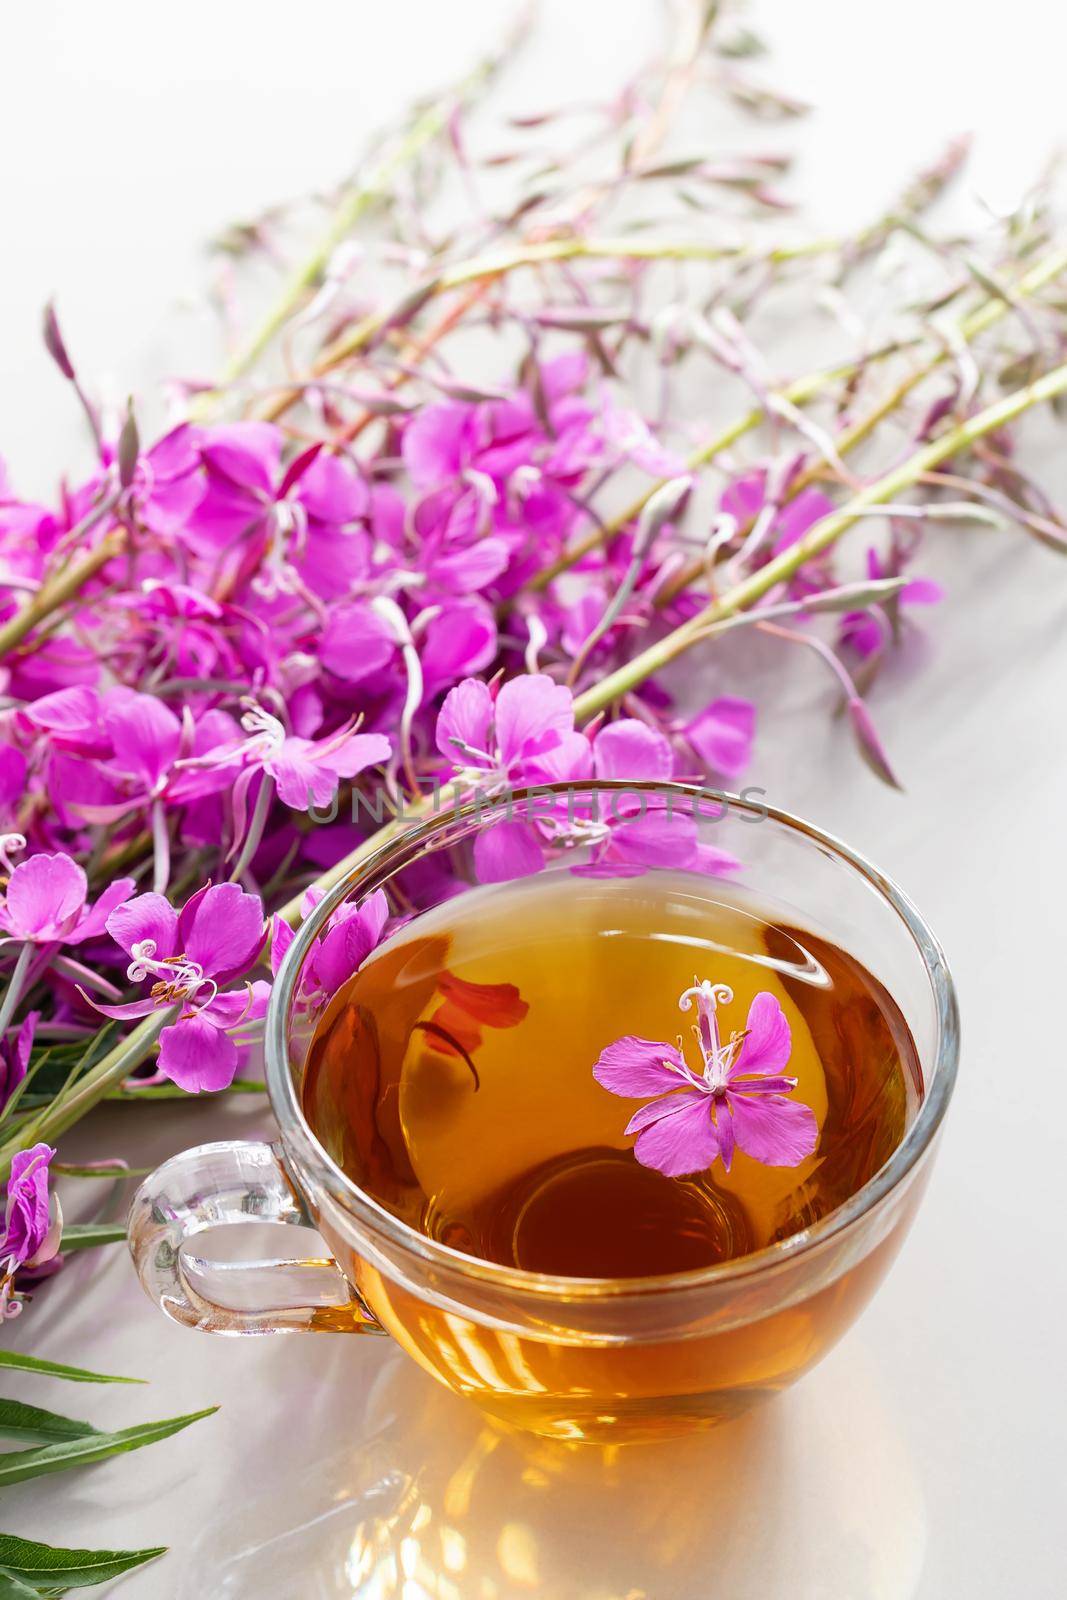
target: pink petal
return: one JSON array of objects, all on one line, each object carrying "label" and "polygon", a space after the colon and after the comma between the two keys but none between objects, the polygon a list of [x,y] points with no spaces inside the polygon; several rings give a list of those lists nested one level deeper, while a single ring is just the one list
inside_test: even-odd
[{"label": "pink petal", "polygon": [[917,577],[906,583],[899,593],[899,600],[905,604],[919,604],[926,605],[938,603],[944,598],[944,591],[941,585],[932,580]]},{"label": "pink petal", "polygon": [[736,519],[739,525],[743,526],[752,521],[762,509],[766,498],[766,473],[761,469],[756,469],[736,480],[726,488],[720,499],[720,509]]},{"label": "pink petal", "polygon": [[510,549],[504,540],[491,536],[482,539],[468,547],[443,556],[433,561],[427,569],[427,574],[433,584],[451,593],[460,595],[469,594],[483,589],[504,571],[510,559]]},{"label": "pink petal", "polygon": [[600,730],[595,737],[593,745],[597,777],[609,780],[641,780],[658,781],[670,779],[674,769],[673,751],[666,737],[637,719],[625,718],[610,724]]},{"label": "pink petal", "polygon": [[53,742],[88,753],[101,753],[107,750],[107,740],[101,723],[99,698],[96,691],[84,686],[76,686],[46,694],[19,713],[35,727],[49,734]]},{"label": "pink petal", "polygon": [[193,896],[183,909],[179,918],[179,949],[192,961],[200,965],[205,974],[221,984],[245,973],[256,959],[264,941],[264,915],[259,897],[246,893],[236,884],[224,884],[209,887]]},{"label": "pink petal", "polygon": [[437,749],[454,765],[459,767],[469,764],[458,745],[463,745],[478,751],[487,751],[493,714],[493,701],[488,687],[479,679],[467,678],[450,691],[446,697],[437,720],[436,731]]},{"label": "pink petal", "polygon": [[457,476],[466,460],[475,413],[471,406],[459,404],[441,404],[422,407],[405,429],[402,444],[403,459],[413,483],[420,488],[433,487]]},{"label": "pink petal", "polygon": [[[593,1076],[607,1091],[623,1097],[639,1098],[681,1088],[683,1081],[691,1081],[692,1077],[676,1047],[664,1041],[652,1041],[636,1036],[623,1036],[604,1049],[593,1068]],[[686,1074],[684,1079],[679,1076],[679,1072]]]},{"label": "pink petal", "polygon": [[515,821],[504,821],[481,828],[474,843],[474,864],[478,880],[483,883],[503,882],[535,874],[544,866],[544,852],[537,837],[529,825]]},{"label": "pink petal", "polygon": [[730,1112],[729,1104],[724,1100],[719,1100],[716,1104],[716,1128],[723,1165],[726,1172],[730,1171],[736,1143],[736,1132]]},{"label": "pink petal", "polygon": [[127,954],[131,956],[133,945],[149,939],[154,942],[156,959],[164,959],[178,953],[178,915],[165,896],[154,893],[145,893],[111,911],[106,920],[106,931]]},{"label": "pink petal", "polygon": [[743,862],[729,852],[711,846],[698,843],[692,865],[693,869],[710,876],[728,876],[740,870]]},{"label": "pink petal", "polygon": [[181,1088],[191,1093],[223,1090],[232,1082],[239,1063],[238,1050],[233,1041],[202,1014],[182,1016],[178,1022],[163,1029],[160,1036],[159,1067],[163,1074]]},{"label": "pink petal", "polygon": [[[693,1092],[688,1089],[682,1089],[679,1079],[677,1092],[669,1095],[661,1095],[638,1108],[629,1121],[624,1130],[624,1135],[628,1136],[639,1132],[664,1116],[670,1114],[676,1105],[681,1105],[684,1097],[688,1096]],[[709,1105],[711,1101],[710,1095],[701,1090]]]},{"label": "pink petal", "polygon": [[833,502],[819,490],[809,487],[803,489],[782,508],[776,519],[775,526],[777,536],[773,549],[776,554],[794,544],[817,522],[835,510]]},{"label": "pink petal", "polygon": [[633,822],[614,827],[611,834],[609,854],[630,863],[663,868],[683,868],[694,864],[697,850],[695,825],[691,817],[680,815],[653,814]]},{"label": "pink petal", "polygon": [[369,503],[369,493],[363,480],[348,462],[332,455],[319,454],[310,464],[300,478],[297,496],[310,516],[322,522],[339,526],[352,523],[366,514]]},{"label": "pink petal", "polygon": [[729,777],[738,777],[749,764],[755,725],[755,708],[749,700],[724,695],[713,701],[686,726],[685,734],[696,753],[708,767]]},{"label": "pink petal", "polygon": [[79,991],[92,1007],[101,1014],[117,1020],[129,1020],[146,1016],[156,1011],[158,1007],[157,1001],[150,997],[137,1001],[124,1004],[112,1005],[99,1002],[79,987]]},{"label": "pink petal", "polygon": [[347,682],[356,683],[381,670],[391,662],[396,650],[396,642],[391,628],[372,608],[369,602],[356,602],[350,605],[337,607],[330,616],[322,636],[319,653],[322,666]]},{"label": "pink petal", "polygon": [[686,1091],[661,1103],[665,1113],[639,1133],[634,1148],[635,1156],[641,1164],[659,1171],[667,1176],[683,1176],[703,1171],[711,1166],[719,1152],[719,1139],[711,1115],[711,1105],[709,1097],[697,1091]]},{"label": "pink petal", "polygon": [[295,938],[295,932],[281,917],[276,916],[272,918],[272,932],[270,956],[270,960],[272,975],[277,976],[286,953]]},{"label": "pink petal", "polygon": [[574,707],[570,691],[544,674],[523,674],[508,681],[501,688],[495,703],[496,742],[504,765],[508,768],[524,757],[533,757],[556,746],[562,737],[574,730]]},{"label": "pink petal", "polygon": [[[525,776],[533,783],[548,782],[575,782],[593,776],[593,751],[589,741],[582,733],[575,731],[562,735],[558,744],[552,749],[539,755],[526,764]],[[566,818],[567,807],[564,803],[561,807],[561,822]]]},{"label": "pink petal", "polygon": [[27,763],[25,756],[12,744],[0,744],[0,815],[13,813],[18,802],[26,791]]},{"label": "pink petal", "polygon": [[380,943],[389,914],[388,901],[384,890],[375,890],[360,907],[356,916],[368,939],[368,952]]},{"label": "pink petal", "polygon": [[388,761],[391,754],[390,740],[382,734],[350,734],[341,744],[330,750],[327,758],[330,769],[339,777],[347,779],[353,778],[368,768]]},{"label": "pink petal", "polygon": [[329,928],[321,937],[313,953],[312,961],[315,978],[319,986],[328,993],[336,992],[358,970],[370,948],[367,935],[354,916],[337,926]]},{"label": "pink petal", "polygon": [[87,880],[84,871],[67,854],[38,854],[21,863],[14,869],[8,886],[2,925],[16,938],[44,941],[60,938],[65,924],[72,920],[83,907],[87,890]]},{"label": "pink petal", "polygon": [[730,1073],[730,1079],[754,1075],[769,1075],[781,1072],[788,1062],[791,1050],[791,1034],[789,1024],[777,999],[769,992],[761,991],[754,997],[749,1010],[746,1025],[746,1036]]},{"label": "pink petal", "polygon": [[265,1015],[272,985],[262,979],[256,981],[218,995],[203,1009],[203,1015],[217,1027],[226,1030],[260,1020]]},{"label": "pink petal", "polygon": [[420,653],[426,693],[430,695],[466,676],[484,670],[492,661],[497,651],[497,625],[492,610],[480,599],[467,598],[446,605],[442,611],[430,621],[423,637]]},{"label": "pink petal", "polygon": [[338,787],[338,780],[333,772],[315,761],[313,741],[287,737],[277,751],[273,752],[263,764],[275,781],[279,799],[293,810],[306,811],[312,806],[324,808],[329,806]]},{"label": "pink petal", "polygon": [[67,935],[67,943],[78,944],[92,938],[98,937],[104,933],[109,916],[130,897],[136,885],[133,878],[121,878],[113,881],[102,893],[94,905],[80,918],[73,931]]},{"label": "pink petal", "polygon": [[105,706],[103,721],[113,745],[116,764],[122,771],[138,778],[151,793],[178,756],[181,737],[181,724],[177,716],[153,695],[116,692]]},{"label": "pink petal", "polygon": [[796,1166],[813,1153],[818,1140],[818,1125],[813,1111],[802,1103],[777,1095],[740,1095],[728,1092],[734,1134],[738,1146],[744,1153],[765,1164],[775,1166]]}]

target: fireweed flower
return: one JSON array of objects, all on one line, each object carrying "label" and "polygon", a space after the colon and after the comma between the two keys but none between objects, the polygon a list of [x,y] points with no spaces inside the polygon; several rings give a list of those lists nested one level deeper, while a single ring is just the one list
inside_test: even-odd
[{"label": "fireweed flower", "polygon": [[696,1002],[698,1021],[692,1030],[699,1048],[702,1072],[696,1073],[685,1060],[681,1046],[625,1035],[603,1050],[592,1071],[598,1082],[612,1093],[629,1099],[656,1096],[634,1114],[624,1132],[638,1134],[633,1151],[641,1163],[672,1177],[704,1172],[720,1156],[728,1173],[736,1149],[770,1166],[796,1166],[813,1153],[818,1139],[818,1124],[810,1108],[789,1098],[798,1080],[784,1073],[791,1051],[790,1026],[776,998],[768,992],[758,992],[750,1005],[745,1030],[722,1041],[716,1008],[734,999],[728,986],[699,980],[679,998],[680,1010],[689,1011]]},{"label": "fireweed flower", "polygon": [[[568,690],[544,675],[532,674],[503,684],[495,700],[485,683],[466,679],[447,696],[437,723],[437,747],[457,764],[462,756],[467,779],[484,773],[491,786],[577,783],[591,779],[655,783],[669,781],[675,770],[674,752],[666,735],[636,719],[621,719],[600,729],[591,739],[574,728],[573,700]],[[565,795],[549,808],[532,801],[529,818],[508,818],[480,829],[474,848],[475,869],[481,882],[505,881],[539,872],[545,863],[545,844],[591,848],[590,861],[574,871],[614,876],[642,872],[651,865],[720,873],[737,867],[736,859],[701,842],[694,817],[668,807],[655,793],[615,795],[591,805]]]},{"label": "fireweed flower", "polygon": [[124,1005],[91,1004],[104,1015],[122,1020],[144,1017],[163,1007],[179,1006],[178,1018],[160,1032],[159,1073],[191,1093],[224,1089],[232,1082],[240,1063],[239,1045],[248,1042],[242,1031],[265,1015],[270,984],[260,980],[223,993],[224,987],[245,975],[258,961],[264,946],[266,930],[261,901],[233,884],[203,887],[177,912],[161,894],[145,893],[112,913],[107,922],[107,931],[131,959],[127,974],[131,982],[152,984],[147,997]]},{"label": "fireweed flower", "polygon": [[[377,890],[360,906],[344,905],[332,914],[305,962],[299,998],[301,1003],[313,1005],[335,993],[351,978],[383,938],[388,918],[388,904],[384,891]],[[295,936],[293,930],[279,916],[272,919],[271,961],[272,972],[276,977],[283,958]],[[320,892],[308,892],[301,907],[305,918],[322,897]]]},{"label": "fireweed flower", "polygon": [[0,1246],[0,1320],[18,1316],[22,1304],[14,1295],[14,1279],[18,1270],[42,1266],[58,1253],[63,1220],[57,1203],[53,1210],[49,1199],[48,1166],[56,1151],[46,1144],[40,1143],[13,1156],[7,1187]]},{"label": "fireweed flower", "polygon": [[88,904],[88,883],[84,870],[65,853],[40,853],[19,864],[11,873],[6,892],[0,898],[0,926],[8,940],[40,945],[56,944],[75,945],[102,934],[109,915],[119,904],[129,898],[135,886],[133,878],[118,879],[108,886],[93,905]]},{"label": "fireweed flower", "polygon": [[[436,722],[436,743],[459,777],[472,779],[490,791],[551,781],[560,769],[546,758],[571,750],[570,763],[577,759],[575,741],[588,748],[584,736],[575,733],[573,701],[570,691],[543,674],[529,674],[502,684],[495,698],[483,681],[467,678],[448,693]],[[480,830],[474,848],[475,869],[481,882],[505,881],[541,870],[545,855],[535,829],[527,822],[506,820]]]},{"label": "fireweed flower", "polygon": [[354,777],[367,768],[387,761],[391,753],[391,742],[382,735],[356,733],[351,721],[318,740],[290,735],[281,721],[249,698],[240,724],[248,737],[228,747],[223,745],[188,764],[201,768],[241,766],[245,788],[260,772],[273,780],[280,800],[294,810],[306,810],[311,803],[325,808],[333,798],[340,780]]}]

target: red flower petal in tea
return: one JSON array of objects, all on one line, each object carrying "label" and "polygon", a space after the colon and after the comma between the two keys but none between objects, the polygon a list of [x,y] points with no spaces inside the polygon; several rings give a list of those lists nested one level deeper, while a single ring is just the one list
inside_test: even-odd
[{"label": "red flower petal in tea", "polygon": [[812,1154],[818,1139],[818,1124],[810,1107],[787,1098],[797,1086],[797,1078],[783,1074],[791,1053],[791,1033],[785,1014],[773,994],[760,991],[751,1002],[745,1030],[722,1041],[718,1023],[718,1005],[732,1002],[732,992],[726,985],[697,980],[678,1000],[682,1011],[697,1006],[698,1021],[693,1030],[701,1054],[702,1074],[690,1068],[678,1046],[626,1035],[605,1048],[592,1070],[599,1084],[622,1097],[656,1096],[634,1114],[624,1132],[637,1134],[634,1152],[640,1162],[669,1176],[685,1176],[706,1170],[719,1156],[729,1172],[735,1148],[769,1166],[795,1166]]}]

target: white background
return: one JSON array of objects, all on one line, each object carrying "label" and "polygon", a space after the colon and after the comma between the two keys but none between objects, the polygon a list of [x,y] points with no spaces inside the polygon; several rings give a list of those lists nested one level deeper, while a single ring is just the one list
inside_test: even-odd
[{"label": "white background", "polygon": [[[170,1544],[176,1553],[120,1586],[129,1598],[372,1596],[613,1600],[908,1600],[1064,1593],[1063,1157],[1067,1088],[1062,1052],[1067,567],[1011,535],[941,534],[927,565],[950,586],[919,678],[884,686],[874,707],[908,791],[902,798],[876,785],[819,710],[823,680],[797,670],[788,702],[764,716],[754,775],[775,800],[842,834],[899,878],[942,936],[959,979],[965,1028],[963,1072],[934,1184],[904,1256],[863,1322],[808,1380],[759,1416],[682,1446],[631,1452],[609,1467],[490,1439],[470,1410],[438,1392],[383,1342],[343,1338],[211,1342],[167,1325],[139,1294],[123,1253],[71,1264],[12,1334],[35,1353],[151,1378],[143,1391],[34,1385],[32,1398],[115,1426],[222,1402],[220,1415],[139,1455],[7,1492],[3,1527],[71,1546]],[[210,374],[218,364],[209,321],[195,303],[206,279],[201,243],[235,217],[344,176],[367,134],[414,95],[457,76],[504,9],[470,0],[239,6],[188,0],[179,9],[45,0],[5,15],[0,184],[4,236],[0,339],[0,445],[17,484],[40,495],[83,450],[76,415],[37,338],[41,301],[57,294],[68,339],[87,378],[117,399],[171,372]],[[820,108],[794,136],[806,159],[801,184],[819,226],[840,229],[878,212],[903,178],[949,134],[969,127],[979,135],[966,186],[973,207],[1012,200],[1062,133],[1064,25],[1047,0],[1020,0],[997,12],[960,3],[760,0],[754,16],[778,48],[775,78]],[[661,20],[654,0],[549,0],[541,33],[502,91],[516,110],[609,89],[634,66]],[[183,1106],[147,1133],[144,1111],[117,1110],[84,1136],[97,1152],[144,1162],[217,1133],[217,1111]],[[418,1472],[426,1524],[361,1578],[350,1552]],[[466,1538],[465,1576],[432,1557],[439,1528]],[[1049,435],[1044,478],[1067,495],[1062,443]],[[232,1123],[258,1131],[264,1113],[243,1107]]]}]

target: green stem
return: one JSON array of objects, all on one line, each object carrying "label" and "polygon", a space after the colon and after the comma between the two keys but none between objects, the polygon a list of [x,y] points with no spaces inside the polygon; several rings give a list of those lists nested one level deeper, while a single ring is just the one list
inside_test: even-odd
[{"label": "green stem", "polygon": [[[580,258],[641,261],[713,261],[745,259],[778,264],[839,249],[839,240],[819,239],[763,249],[745,243],[717,244],[689,238],[591,237],[574,236],[535,242],[469,259],[433,275],[420,287],[407,291],[398,304],[370,313],[327,347],[311,369],[318,378],[367,346],[414,299],[422,301],[473,283],[499,278],[519,269]],[[298,390],[279,403],[283,410]]]},{"label": "green stem", "polygon": [[[539,591],[638,517],[651,498],[669,480],[659,480],[616,516],[594,528],[586,537],[571,546],[553,563],[541,570],[530,586]],[[949,346],[944,344],[870,411],[834,440],[838,453],[844,455],[861,442],[922,382],[952,356]],[[780,391],[777,397],[793,405],[805,404],[842,379],[852,378],[869,362],[895,354],[907,347],[895,344],[859,360],[804,375]],[[758,406],[692,452],[685,463],[689,471],[700,470],[767,420],[767,408]],[[990,297],[955,324],[960,340],[969,343],[1004,319],[1012,308],[1004,295]],[[1067,246],[1051,253],[1018,279],[1012,290],[1016,296],[1032,296],[1067,271]],[[700,573],[699,563],[685,570],[663,595],[668,599]],[[800,476],[790,487],[793,496],[813,478],[811,473]]]},{"label": "green stem", "polygon": [[771,589],[791,578],[802,565],[832,545],[857,521],[866,509],[891,500],[920,481],[923,475],[1034,407],[1067,392],[1067,363],[967,419],[856,494],[847,503],[813,525],[802,538],[685,623],[576,698],[575,711],[580,720],[587,720],[668,664],[696,642],[707,626],[747,609]]},{"label": "green stem", "polygon": [[[78,595],[84,584],[121,551],[126,536],[121,530],[115,530],[104,537],[99,545],[81,560],[70,565],[59,577],[44,585],[30,601],[0,628],[0,660],[21,642],[23,638],[68,600]],[[113,501],[86,517],[84,526],[99,521]]]},{"label": "green stem", "polygon": [[35,948],[33,944],[27,941],[22,945],[13,971],[0,1004],[0,1040],[1,1042],[20,999]]},{"label": "green stem", "polygon": [[145,1059],[164,1026],[174,1019],[175,1007],[143,1018],[130,1033],[79,1080],[72,1092],[46,1107],[29,1125],[24,1125],[15,1140],[10,1140],[0,1148],[0,1181],[7,1181],[13,1154],[39,1140],[52,1141],[72,1126],[126,1077]]},{"label": "green stem", "polygon": [[239,883],[258,848],[263,836],[275,790],[274,779],[264,772],[262,777],[251,820],[237,860],[228,881],[232,883]]}]

